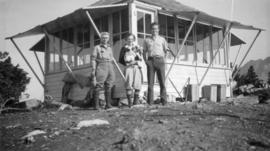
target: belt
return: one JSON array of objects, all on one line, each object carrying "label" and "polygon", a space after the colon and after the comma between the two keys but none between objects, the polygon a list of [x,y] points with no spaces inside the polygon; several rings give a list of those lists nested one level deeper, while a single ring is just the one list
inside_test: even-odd
[{"label": "belt", "polygon": [[150,56],[149,55],[148,60],[159,59],[164,59],[164,57],[160,56]]},{"label": "belt", "polygon": [[99,63],[111,63],[113,61],[111,60],[106,60],[96,59],[96,62]]}]

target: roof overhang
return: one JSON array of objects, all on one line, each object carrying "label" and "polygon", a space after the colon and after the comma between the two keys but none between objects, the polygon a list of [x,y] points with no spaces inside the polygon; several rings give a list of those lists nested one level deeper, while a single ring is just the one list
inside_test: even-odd
[{"label": "roof overhang", "polygon": [[[72,27],[81,24],[88,23],[88,19],[85,11],[89,11],[91,15],[94,19],[104,15],[109,14],[124,8],[127,8],[129,1],[117,0],[101,0],[101,3],[96,3],[90,6],[81,8],[69,14],[62,17],[57,18],[54,20],[41,25],[39,25],[29,30],[22,33],[19,33],[10,37],[5,38],[7,39],[12,38],[17,38],[34,35],[43,34],[44,27],[49,33],[53,33],[58,31],[62,29]],[[134,0],[135,2],[137,1],[151,5],[157,6],[163,8],[158,11],[160,12],[167,13],[173,15],[183,17],[191,20],[195,14],[199,14],[197,21],[205,23],[216,26],[223,27],[228,24],[232,22],[232,28],[236,29],[259,30],[265,30],[249,25],[245,25],[235,21],[231,21],[209,15],[206,13],[190,7],[182,4],[176,1],[172,1],[169,3],[165,0]],[[106,11],[103,10],[106,9]]]},{"label": "roof overhang", "polygon": [[[85,12],[88,11],[93,19],[115,12],[128,7],[128,3],[122,3],[120,4],[107,5],[99,6],[93,6],[81,8],[69,14],[62,17],[56,18],[56,19],[41,25],[39,25],[33,28],[22,33],[19,33],[15,35],[6,38],[6,39],[15,38],[19,38],[27,36],[30,36],[37,35],[45,33],[43,32],[44,28],[50,33],[54,33],[62,29],[64,29],[75,26],[81,24],[89,23],[89,21]],[[106,9],[106,11],[103,10]]]}]

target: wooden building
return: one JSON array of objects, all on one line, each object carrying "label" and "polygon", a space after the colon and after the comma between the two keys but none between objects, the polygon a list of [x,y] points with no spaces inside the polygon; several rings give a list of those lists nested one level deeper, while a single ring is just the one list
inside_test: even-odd
[{"label": "wooden building", "polygon": [[[166,38],[171,49],[179,54],[175,59],[170,55],[167,56],[167,71],[171,70],[168,75],[167,89],[168,94],[178,96],[179,94],[183,95],[181,91],[189,79],[190,84],[196,84],[199,88],[199,95],[201,95],[201,88],[205,85],[218,84],[226,86],[226,96],[229,97],[231,93],[230,85],[231,71],[229,55],[231,46],[244,44],[246,43],[230,32],[230,28],[253,30],[258,30],[257,37],[262,29],[215,17],[173,0],[101,0],[91,5],[81,8],[69,14],[44,24],[35,27],[29,30],[7,38],[9,39],[16,45],[14,38],[40,34],[46,34],[43,38],[30,49],[35,52],[41,52],[45,54],[45,64],[44,85],[44,93],[52,96],[59,100],[61,96],[61,91],[63,84],[62,80],[67,71],[84,75],[89,76],[91,71],[90,64],[90,55],[95,45],[99,43],[99,37],[96,31],[95,27],[100,31],[108,31],[111,35],[111,45],[113,46],[115,59],[118,60],[120,49],[124,42],[124,38],[129,32],[136,35],[138,44],[142,45],[143,41],[146,37],[151,35],[150,24],[157,21],[160,25],[160,34]],[[121,76],[119,71],[115,68],[117,76],[115,83],[116,88],[114,92],[114,97],[125,97],[125,92]],[[83,99],[88,91],[88,87],[81,89],[78,85],[74,85],[69,97],[73,99]],[[143,90],[147,89],[146,66],[143,69],[145,83]],[[23,54],[17,46],[18,50]],[[158,86],[155,90],[157,92]]]}]

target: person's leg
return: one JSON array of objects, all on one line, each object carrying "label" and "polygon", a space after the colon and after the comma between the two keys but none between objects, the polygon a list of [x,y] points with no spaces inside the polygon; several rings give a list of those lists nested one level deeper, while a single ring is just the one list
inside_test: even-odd
[{"label": "person's leg", "polygon": [[128,103],[129,108],[131,108],[132,104],[132,89],[127,89],[126,91],[127,95]]},{"label": "person's leg", "polygon": [[153,64],[153,60],[148,60],[147,66],[147,70],[148,86],[147,101],[147,102],[150,106],[153,102],[153,94],[154,80],[155,72]]},{"label": "person's leg", "polygon": [[159,59],[155,61],[155,68],[157,73],[157,77],[159,82],[160,88],[160,95],[162,103],[164,106],[167,102],[167,96],[166,92],[165,79],[165,63],[164,59]]},{"label": "person's leg", "polygon": [[134,80],[133,67],[127,67],[125,70],[125,75],[126,79],[125,83],[126,89],[126,93],[128,101],[128,105],[130,109],[131,108],[132,102],[132,98],[131,100],[132,96],[132,92],[133,86],[132,88]]},{"label": "person's leg", "polygon": [[104,64],[100,64],[97,66],[96,73],[96,85],[94,91],[94,102],[95,106],[94,108],[98,110],[99,108],[100,110],[99,103],[99,95],[101,90],[104,89],[104,83],[108,74],[108,70],[107,72],[106,67]]},{"label": "person's leg", "polygon": [[95,110],[99,110],[100,109],[99,102],[99,94],[101,90],[102,88],[103,90],[103,86],[99,85],[96,85],[94,91],[93,97],[94,101],[94,108]]},{"label": "person's leg", "polygon": [[134,96],[133,104],[136,105],[138,104],[140,91],[142,84],[142,80],[143,82],[142,77],[142,72],[141,70],[137,65],[134,69],[134,79],[133,88],[135,89]]},{"label": "person's leg", "polygon": [[135,89],[134,96],[134,98],[133,105],[137,105],[139,100],[139,96],[140,90],[139,89]]},{"label": "person's leg", "polygon": [[68,96],[72,86],[72,84],[70,83],[65,82],[63,87],[62,90],[62,95],[61,102],[66,103],[68,103]]},{"label": "person's leg", "polygon": [[107,64],[107,68],[108,74],[107,78],[105,82],[105,95],[106,107],[107,109],[112,107],[111,102],[112,102],[111,99],[111,89],[115,80],[115,74],[114,69],[112,64],[110,63],[111,64]]}]

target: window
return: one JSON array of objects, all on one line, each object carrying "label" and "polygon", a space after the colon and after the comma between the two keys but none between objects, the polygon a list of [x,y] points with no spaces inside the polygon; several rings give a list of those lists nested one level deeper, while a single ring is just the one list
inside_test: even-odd
[{"label": "window", "polygon": [[[128,13],[128,9],[123,9],[122,11],[116,12],[112,14],[113,26],[113,32],[112,39],[114,50],[120,50],[123,44],[123,40],[124,40],[129,31],[129,26]],[[117,59],[118,58],[120,51],[114,51],[114,55]]]},{"label": "window", "polygon": [[[168,43],[168,47],[175,53],[177,52],[177,49],[175,43],[175,33],[174,22],[174,18],[172,17],[160,14],[159,13],[159,17],[158,21],[159,19],[160,31],[160,35],[164,37]],[[171,53],[170,52],[167,56],[167,62],[170,62],[170,60],[174,59]]]},{"label": "window", "polygon": [[154,13],[152,12],[145,11],[138,9],[137,14],[137,22],[138,44],[142,46],[143,44],[144,39],[149,36],[151,36],[151,24],[154,20]]},{"label": "window", "polygon": [[[196,61],[197,56],[195,51],[195,47],[194,38],[195,38],[194,33],[194,26],[188,36],[183,48],[183,49],[177,59],[178,61],[182,61],[191,62]],[[178,26],[179,48],[180,48],[183,41],[190,26],[191,22],[186,20],[178,19]]]},{"label": "window", "polygon": [[[212,30],[212,37],[213,41],[212,39],[213,54],[215,54],[217,52],[223,38],[223,30],[220,28],[213,27]],[[219,50],[219,51],[216,56],[213,62],[215,64],[219,64],[224,65],[226,64],[225,57],[226,57],[225,50],[225,43],[223,43],[223,44]]]},{"label": "window", "polygon": [[[98,18],[94,20],[95,23],[100,33],[101,32],[108,32],[109,28],[107,27],[109,27],[108,22],[108,16],[105,16]],[[98,45],[100,42],[100,38],[95,31],[94,36],[94,45]]]},{"label": "window", "polygon": [[[49,70],[47,71],[51,72],[55,72],[60,71],[60,59],[58,51],[61,47],[60,46],[60,33],[58,32],[56,33],[49,38],[53,40],[49,42],[53,42],[49,44]],[[57,48],[58,50],[56,50]]]},{"label": "window", "polygon": [[76,64],[79,68],[79,66],[83,66],[89,64],[90,64],[90,26],[91,25],[88,24],[84,25],[78,26],[76,33],[77,39],[77,46],[76,48],[77,64]]},{"label": "window", "polygon": [[[63,57],[67,63],[68,63],[70,67],[74,67],[75,65],[75,56],[74,47],[75,49],[74,40],[74,30],[73,28],[69,28],[62,31],[62,51]],[[64,65],[64,61],[62,61],[62,70],[65,70],[66,68],[65,63]]]},{"label": "window", "polygon": [[197,23],[196,24],[196,43],[197,57],[197,61],[198,63],[202,63],[209,64],[211,60],[211,54],[212,50],[211,45],[211,40],[210,38],[211,34],[211,30],[210,26],[205,25]]}]

